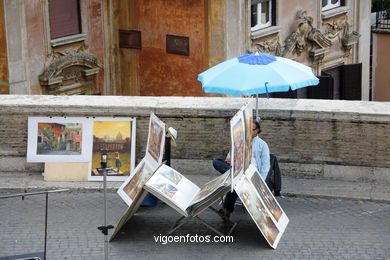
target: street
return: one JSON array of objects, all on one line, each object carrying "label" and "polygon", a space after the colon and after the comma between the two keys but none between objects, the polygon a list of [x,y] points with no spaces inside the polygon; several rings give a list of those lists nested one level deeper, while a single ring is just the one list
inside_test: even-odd
[{"label": "street", "polygon": [[[279,197],[279,202],[289,218],[290,222],[275,251],[267,243],[248,214],[241,206],[237,206],[231,218],[239,223],[233,233],[234,242],[228,243],[162,243],[155,242],[155,236],[164,236],[169,228],[180,215],[174,210],[161,202],[155,207],[141,207],[136,214],[109,245],[109,259],[285,259],[390,259],[390,204],[365,201],[309,198]],[[48,222],[47,259],[104,259],[104,237],[97,227],[103,225],[103,193],[95,191],[80,191],[49,194]],[[43,251],[44,241],[45,195],[26,196],[24,200],[20,198],[0,199],[0,257]],[[116,225],[127,206],[117,194],[111,191],[107,194],[108,206],[108,224]],[[171,235],[211,236],[215,235],[211,230],[192,219]],[[218,229],[222,221],[210,210],[201,214],[201,217]],[[113,230],[109,230],[110,236]]]}]

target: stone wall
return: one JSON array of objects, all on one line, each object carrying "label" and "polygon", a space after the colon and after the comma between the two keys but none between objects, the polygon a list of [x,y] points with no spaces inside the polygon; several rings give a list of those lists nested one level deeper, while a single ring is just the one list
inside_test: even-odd
[{"label": "stone wall", "polygon": [[[152,111],[169,126],[174,127],[178,132],[177,147],[172,147],[172,166],[185,174],[216,174],[211,165],[211,158],[216,157],[224,157],[230,146],[229,120],[248,99],[244,98],[235,98],[163,97],[67,96],[3,95],[0,102],[0,172],[42,171],[42,164],[26,164],[27,128],[27,120],[29,116],[133,116],[137,118],[136,156],[138,160],[144,156],[148,126],[149,115]],[[283,175],[311,178],[390,181],[390,103],[381,102],[278,99],[261,99],[259,101],[260,115],[262,119],[262,138],[269,143],[271,151],[278,157]]]}]

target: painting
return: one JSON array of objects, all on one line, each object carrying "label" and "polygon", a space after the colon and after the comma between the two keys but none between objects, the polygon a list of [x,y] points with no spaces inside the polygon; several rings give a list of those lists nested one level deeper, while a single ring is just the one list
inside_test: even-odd
[{"label": "painting", "polygon": [[165,179],[161,178],[156,178],[152,184],[151,182],[151,186],[152,186],[161,193],[170,198],[171,198],[175,195],[178,190],[177,188],[170,183]]},{"label": "painting", "polygon": [[92,148],[91,137],[91,130],[92,124],[90,118],[72,117],[67,118],[63,117],[28,117],[28,132],[27,155],[27,162],[89,162]]},{"label": "painting", "polygon": [[130,177],[128,177],[120,187],[117,192],[120,197],[125,201],[130,207],[138,197],[142,194],[142,190],[145,184],[149,179],[153,175],[154,171],[146,161],[144,158],[137,166],[132,173]]},{"label": "painting", "polygon": [[252,155],[252,143],[253,119],[254,121],[253,114],[253,101],[252,99],[242,108],[245,125],[245,143],[244,168],[244,172],[246,171],[251,163]]},{"label": "painting", "polygon": [[145,154],[146,159],[155,165],[156,167],[161,164],[163,156],[165,141],[165,125],[155,114],[151,113],[150,117],[149,126],[149,131],[148,135],[146,151],[146,156]]},{"label": "painting", "polygon": [[107,168],[106,173],[107,177],[107,181],[124,181],[130,174],[134,168],[135,162],[135,142],[136,118],[129,118],[125,117],[115,118],[103,117],[105,118],[94,118],[93,123],[93,144],[91,164],[88,180],[93,181],[103,181],[103,174],[101,170],[101,151],[105,149],[108,153]]},{"label": "painting", "polygon": [[245,174],[248,178],[265,206],[270,213],[272,218],[274,219],[279,229],[279,230],[283,231],[286,227],[289,221],[287,216],[272,193],[269,189],[267,185],[260,175],[258,171],[254,165],[250,165],[250,166]]},{"label": "painting", "polygon": [[236,186],[235,189],[239,197],[242,202],[259,229],[265,238],[272,248],[276,248],[280,238],[281,233],[273,220],[270,215],[265,206],[258,195],[253,187],[250,182],[244,174]]},{"label": "painting", "polygon": [[245,125],[242,111],[239,111],[232,119],[230,122],[232,148],[231,149],[231,157],[232,171],[231,169],[232,187],[231,189],[233,192],[234,186],[240,177],[241,174],[243,174],[244,167],[245,143]]}]

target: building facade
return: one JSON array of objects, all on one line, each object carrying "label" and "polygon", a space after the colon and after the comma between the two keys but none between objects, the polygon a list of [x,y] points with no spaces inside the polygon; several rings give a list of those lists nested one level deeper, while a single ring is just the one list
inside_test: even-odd
[{"label": "building facade", "polygon": [[208,68],[227,59],[249,52],[259,51],[289,58],[310,66],[321,81],[320,87],[302,89],[295,92],[273,94],[277,97],[369,100],[369,73],[370,1],[346,0],[180,0],[156,0],[152,1],[132,0],[43,0],[39,1],[3,0],[3,30],[0,30],[0,49],[3,44],[7,50],[0,58],[0,92],[15,94],[87,94],[161,96],[205,96],[197,79],[197,75]]},{"label": "building facade", "polygon": [[101,0],[43,0],[37,1],[11,0],[3,0],[2,3],[6,44],[8,76],[8,93],[13,94],[97,94],[103,92],[104,84],[104,38],[102,34],[103,23],[102,6]]},{"label": "building facade", "polygon": [[390,101],[390,71],[389,67],[390,61],[390,48],[389,50],[390,42],[390,2],[383,0],[380,1],[378,0],[376,8],[377,8],[373,21],[372,30],[372,101]]}]

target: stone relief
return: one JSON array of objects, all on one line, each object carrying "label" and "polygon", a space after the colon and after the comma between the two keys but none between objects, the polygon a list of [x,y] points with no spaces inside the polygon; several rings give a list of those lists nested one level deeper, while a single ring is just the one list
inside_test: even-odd
[{"label": "stone relief", "polygon": [[300,56],[306,49],[314,64],[320,63],[329,49],[332,45],[332,39],[339,37],[346,55],[349,55],[352,45],[358,42],[359,33],[349,31],[349,25],[345,16],[338,17],[330,20],[325,23],[325,29],[323,33],[313,26],[313,18],[307,15],[306,10],[299,10],[296,15],[296,31],[289,35],[282,45],[279,41],[279,37],[267,38],[259,42],[254,43],[251,52],[256,51],[269,53],[284,57],[290,57],[294,55]]},{"label": "stone relief", "polygon": [[68,49],[51,53],[49,57],[50,63],[39,77],[40,84],[44,87],[47,94],[93,94],[93,76],[97,74],[102,66],[99,62],[96,56],[86,51],[85,46],[78,49]]}]

